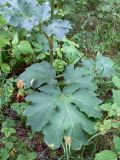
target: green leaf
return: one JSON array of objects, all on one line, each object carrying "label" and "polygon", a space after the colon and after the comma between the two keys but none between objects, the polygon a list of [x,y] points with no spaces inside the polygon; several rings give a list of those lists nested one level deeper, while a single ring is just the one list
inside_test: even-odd
[{"label": "green leaf", "polygon": [[27,104],[25,103],[13,103],[11,107],[14,111],[16,111],[19,116],[22,116],[23,114],[23,112],[27,106]]},{"label": "green leaf", "polygon": [[60,72],[64,70],[64,67],[68,64],[64,63],[66,62],[60,59],[55,59],[53,63],[53,67],[54,67],[56,71]]},{"label": "green leaf", "polygon": [[[59,148],[63,140],[65,134],[63,133],[66,131],[71,130],[71,137],[73,138],[73,142],[76,135],[80,139],[82,135],[86,135],[85,137],[87,137],[86,133],[91,134],[95,133],[95,129],[94,128],[95,123],[91,120],[84,114],[85,112],[92,117],[96,117],[100,116],[99,112],[97,110],[95,115],[95,106],[99,105],[99,101],[93,94],[90,100],[95,98],[95,104],[93,100],[92,105],[83,102],[82,98],[84,97],[84,93],[80,92],[81,91],[76,91],[76,93],[72,92],[73,91],[69,92],[69,86],[64,88],[62,92],[58,87],[48,86],[50,85],[39,88],[41,92],[37,92],[27,96],[26,100],[32,102],[30,106],[25,110],[25,114],[27,117],[27,121],[29,125],[31,125],[33,130],[36,131],[41,131],[43,128],[43,132],[45,137],[45,141],[48,145],[52,144],[53,148]],[[75,147],[74,146],[72,147],[77,149],[82,147],[83,141],[85,142],[86,138],[82,139],[84,140],[78,139],[79,143],[79,145]],[[78,132],[80,132],[76,129],[79,128],[81,133],[85,133],[79,136],[78,136],[77,131]],[[92,95],[87,94],[86,98]],[[93,112],[89,113],[91,109]],[[87,109],[82,109],[85,107]]]},{"label": "green leaf", "polygon": [[101,152],[96,154],[95,159],[96,160],[117,160],[117,156],[116,155],[113,151],[109,150],[103,150],[105,151],[101,151]]},{"label": "green leaf", "polygon": [[36,58],[37,60],[41,60],[47,57],[46,56],[44,53],[40,53]]},{"label": "green leaf", "polygon": [[78,87],[82,89],[87,89],[96,90],[96,85],[97,84],[93,83],[94,75],[94,73],[88,69],[84,67],[81,68],[79,67],[74,68],[74,65],[71,65],[67,67],[65,72],[64,75],[65,80],[66,84],[77,84]]},{"label": "green leaf", "polygon": [[120,155],[120,137],[119,137],[115,135],[114,134],[113,141],[115,148],[115,149]]},{"label": "green leaf", "polygon": [[78,51],[79,46],[75,43],[74,42],[67,39],[68,38],[63,38],[65,39],[62,41],[64,41],[63,48],[65,55],[65,56],[69,62],[71,64],[75,63],[77,61],[81,58],[83,54],[82,53]]},{"label": "green leaf", "polygon": [[45,52],[49,51],[49,47],[50,49],[48,41],[44,34],[40,34],[36,36],[37,42],[37,43],[41,44],[42,47]]},{"label": "green leaf", "polygon": [[6,119],[2,124],[2,127],[7,128],[11,127],[15,127],[15,121],[10,119]]},{"label": "green leaf", "polygon": [[2,63],[2,54],[0,52],[0,67]]},{"label": "green leaf", "polygon": [[37,153],[33,152],[29,152],[31,153],[27,153],[27,160],[33,160],[37,157]]},{"label": "green leaf", "polygon": [[17,159],[18,160],[27,160],[25,155],[21,154],[20,154]]},{"label": "green leaf", "polygon": [[40,85],[41,85],[48,82],[51,83],[55,82],[54,81],[55,76],[56,78],[56,74],[54,70],[51,65],[47,62],[41,62],[43,63],[38,63],[34,64],[31,66],[27,68],[26,68],[25,72],[24,72],[17,78],[24,81],[25,85],[25,87],[29,88],[30,87],[32,86],[34,88],[40,87]]},{"label": "green leaf", "polygon": [[1,65],[1,69],[5,74],[6,72],[6,74],[10,72],[10,66],[8,64],[4,63]]},{"label": "green leaf", "polygon": [[6,0],[9,5],[9,7],[3,5],[3,7],[1,4],[1,14],[6,18],[7,22],[13,26],[20,28],[24,28],[28,30],[31,30],[33,27],[34,26],[38,25],[38,19],[35,14],[37,8],[37,4],[35,0],[34,1],[28,0],[24,0],[16,1],[18,0],[12,1],[14,0],[10,1]]},{"label": "green leaf", "polygon": [[6,149],[11,150],[13,147],[14,146],[12,142],[7,142],[5,145]]},{"label": "green leaf", "polygon": [[120,128],[120,122],[114,122],[116,123],[112,123],[112,127],[116,129],[116,128]]},{"label": "green leaf", "polygon": [[0,26],[4,26],[6,24],[6,20],[4,19],[2,15],[0,15]]},{"label": "green leaf", "polygon": [[[101,100],[100,100],[96,97],[95,93],[92,93],[91,91],[81,90],[83,91],[79,91],[74,94],[73,103],[76,103],[78,107],[79,107],[81,111],[85,112],[88,116],[89,117],[91,117],[100,118],[101,116],[100,112],[95,108],[99,105],[98,104],[102,103],[101,102]],[[92,102],[91,100],[92,98]]]},{"label": "green leaf", "polygon": [[9,31],[1,28],[0,31],[0,38],[3,39],[10,39],[10,41],[13,37],[12,33]]},{"label": "green leaf", "polygon": [[1,149],[0,150],[0,159],[3,160],[8,160],[9,156],[9,151],[7,149],[3,148]]},{"label": "green leaf", "polygon": [[38,17],[41,24],[43,22],[50,18],[51,14],[51,7],[48,1],[47,1],[44,3],[40,6],[39,5],[38,11],[37,15],[38,13]]},{"label": "green leaf", "polygon": [[108,77],[108,78],[114,75],[115,73],[114,68],[114,64],[112,60],[108,57],[103,57],[105,56],[98,55],[97,57],[96,64],[96,68],[99,74],[103,77]]},{"label": "green leaf", "polygon": [[21,54],[33,54],[34,52],[31,46],[30,42],[26,41],[21,41],[19,45],[18,44],[18,48]]},{"label": "green leaf", "polygon": [[103,110],[108,112],[109,117],[112,117],[117,115],[117,117],[120,112],[119,106],[118,108],[117,105],[115,103],[111,105],[110,103],[106,103],[102,105],[99,107]]},{"label": "green leaf", "polygon": [[59,87],[59,83],[56,79],[56,74],[53,68],[50,64],[46,62],[41,62],[43,63],[38,63],[31,66],[27,68],[25,72],[20,75],[19,78],[24,81],[26,87],[40,88],[36,91],[26,97],[26,100],[32,103],[28,103],[28,107],[25,109],[24,113],[27,117],[27,124],[32,126],[33,131],[43,131],[45,141],[51,148],[55,149],[60,147],[64,139],[64,136],[70,136],[72,139],[72,145],[71,143],[73,149],[80,149],[84,143],[85,144],[88,139],[89,135],[95,134],[95,119],[101,117],[101,113],[95,108],[102,102],[97,97],[95,93],[96,88],[96,84],[93,83],[94,76],[93,72],[91,72],[86,68],[84,66],[80,68],[78,67],[76,68],[72,65],[69,66],[63,75],[64,80],[62,82],[63,84],[65,80],[65,86],[64,83],[61,90]]},{"label": "green leaf", "polygon": [[2,48],[6,46],[6,45],[10,45],[9,39],[4,39],[0,37],[0,48]]},{"label": "green leaf", "polygon": [[82,65],[83,65],[90,70],[94,70],[95,68],[95,63],[92,58],[86,59],[88,58],[82,58]]},{"label": "green leaf", "polygon": [[6,1],[9,5],[9,7],[5,6],[4,3],[4,2],[0,4],[0,11],[3,16],[4,16],[8,23],[12,25],[13,26],[20,28],[23,28],[29,31],[32,30],[33,27],[38,25],[38,24],[43,22],[47,20],[50,17],[51,13],[50,15],[51,8],[49,3],[47,2],[46,2],[41,5],[35,0],[19,0],[21,1],[15,0],[10,0],[12,1],[7,0]]},{"label": "green leaf", "polygon": [[13,58],[14,57],[18,60],[20,60],[20,54],[21,54],[19,49],[18,46],[14,45],[16,46],[13,46],[12,51]]},{"label": "green leaf", "polygon": [[120,91],[118,90],[113,90],[113,97],[114,101],[119,108],[120,106]]},{"label": "green leaf", "polygon": [[113,76],[112,80],[114,84],[117,88],[120,88],[120,78],[116,77],[118,76]]},{"label": "green leaf", "polygon": [[15,45],[17,45],[19,41],[18,34],[17,32],[14,36],[13,41],[12,39],[12,44]]},{"label": "green leaf", "polygon": [[68,33],[71,28],[71,26],[69,22],[64,20],[58,19],[53,21],[47,25],[44,25],[43,21],[44,22],[45,22],[50,19],[51,13],[51,7],[49,2],[45,2],[41,5],[35,0],[19,0],[21,1],[13,0],[12,1],[6,0],[6,1],[8,5],[7,7],[4,2],[2,3],[1,1],[0,6],[0,13],[2,14],[9,24],[13,26],[21,29],[25,29],[29,31],[30,31],[34,28],[33,27],[40,25],[38,24],[42,24],[43,27],[42,28],[43,31],[50,36],[52,35],[56,36],[59,40],[63,39],[64,35]]},{"label": "green leaf", "polygon": [[106,120],[104,120],[103,125],[102,127],[103,131],[109,131],[111,129],[112,125],[112,120],[110,119]]},{"label": "green leaf", "polygon": [[7,128],[2,128],[1,131],[2,132],[6,135],[4,136],[7,137],[7,138],[11,136],[9,135],[16,133],[16,130],[13,128],[9,128],[11,127]]},{"label": "green leaf", "polygon": [[71,23],[70,25],[69,21],[57,19],[58,20],[54,20],[47,26],[43,26],[43,31],[45,31],[49,36],[53,35],[59,39],[57,40],[62,40],[65,36],[65,34],[67,34],[71,28]]}]

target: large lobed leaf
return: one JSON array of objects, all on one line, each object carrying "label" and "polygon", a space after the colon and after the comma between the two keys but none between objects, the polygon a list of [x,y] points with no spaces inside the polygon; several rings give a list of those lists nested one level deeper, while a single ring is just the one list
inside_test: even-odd
[{"label": "large lobed leaf", "polygon": [[50,18],[51,14],[50,11],[51,13],[51,8],[49,2],[46,1],[46,2],[39,6],[38,11],[37,10],[38,14],[37,12],[40,23],[44,22],[45,21]]},{"label": "large lobed leaf", "polygon": [[58,20],[54,20],[50,23],[46,24],[43,23],[46,22],[49,18],[50,20],[51,13],[50,15],[51,7],[48,1],[44,2],[41,6],[36,0],[14,0],[8,1],[10,0],[0,1],[0,13],[2,14],[9,24],[15,27],[22,29],[27,29],[25,30],[31,31],[32,30],[34,26],[38,26],[39,24],[43,25],[42,30],[47,34],[50,36],[52,35],[56,36],[59,40],[63,39],[63,38],[67,32],[68,33],[71,28],[69,21],[57,19]]},{"label": "large lobed leaf", "polygon": [[[1,14],[6,18],[7,22],[16,27],[23,28],[29,30],[30,30],[35,26],[36,26],[40,23],[41,23],[45,21],[50,17],[50,13],[51,9],[49,2],[46,2],[41,5],[38,4],[36,0],[13,0],[9,1],[7,0],[5,1],[0,3],[1,10]],[[9,6],[7,5],[5,5],[7,1],[8,5],[9,4]]]},{"label": "large lobed leaf", "polygon": [[57,20],[53,20],[48,26],[43,26],[43,30],[50,36],[53,35],[59,39],[60,40],[62,40],[64,38],[65,34],[67,34],[71,28],[71,24],[68,22],[70,21],[58,19]]},{"label": "large lobed leaf", "polygon": [[[45,136],[45,140],[48,145],[52,144],[54,149],[59,148],[62,143],[63,140],[65,135],[70,136],[72,137],[73,143],[73,148],[76,149],[81,148],[82,145],[86,142],[87,138],[87,133],[91,135],[95,133],[95,129],[94,128],[95,122],[91,120],[87,117],[87,115],[91,117],[97,118],[100,117],[100,113],[94,108],[101,102],[95,97],[95,95],[88,94],[84,95],[85,94],[79,91],[76,91],[76,93],[69,92],[69,86],[64,88],[62,92],[59,88],[47,85],[39,89],[42,92],[37,92],[30,95],[26,98],[27,100],[32,102],[30,106],[26,109],[25,114],[27,116],[28,120],[28,124],[31,125],[33,130],[36,131],[42,131],[42,128]],[[78,134],[79,131],[82,134]],[[83,137],[82,141],[81,137]]]},{"label": "large lobed leaf", "polygon": [[82,89],[87,89],[96,90],[96,85],[97,84],[93,83],[94,76],[94,73],[91,69],[91,71],[88,69],[84,67],[80,67],[82,68],[78,67],[74,68],[74,65],[69,65],[71,66],[67,67],[65,74],[64,72],[65,83],[68,84],[77,84],[77,88],[78,87]]},{"label": "large lobed leaf", "polygon": [[[73,65],[69,66],[65,72],[64,77],[66,85],[62,90],[58,87],[58,83],[55,79],[55,73],[51,65],[46,62],[39,64],[35,64],[28,68],[26,70],[19,78],[24,80],[26,86],[30,88],[30,83],[31,79],[34,79],[33,88],[39,88],[39,91],[27,96],[26,100],[31,102],[30,106],[25,110],[25,114],[27,117],[27,123],[32,126],[33,131],[43,131],[45,141],[48,145],[53,147],[54,149],[59,148],[62,143],[65,136],[70,136],[72,139],[72,149],[79,149],[84,144],[85,144],[89,136],[95,133],[94,124],[95,126],[95,119],[101,117],[100,112],[95,108],[102,102],[96,97],[95,90],[96,86],[93,82],[93,76],[92,72],[91,75],[86,71],[85,73],[83,68],[75,68],[75,70]],[[50,83],[51,80],[57,83]],[[70,77],[71,72],[73,76]],[[82,82],[85,81],[86,85]],[[42,86],[41,84],[46,84]],[[83,70],[79,70],[79,69],[83,69]]]},{"label": "large lobed leaf", "polygon": [[43,62],[41,63],[36,63],[27,68],[26,69],[18,78],[19,80],[23,80],[25,84],[26,89],[27,88],[31,87],[36,88],[41,87],[39,86],[45,83],[53,83],[55,82],[54,78],[56,77],[56,74],[54,70],[48,62]]},{"label": "large lobed leaf", "polygon": [[114,64],[112,60],[108,57],[106,57],[99,55],[101,56],[97,56],[96,64],[96,68],[98,72],[99,73],[100,73],[102,77],[108,77],[108,78],[114,75],[115,73],[114,68]]},{"label": "large lobed leaf", "polygon": [[20,28],[24,28],[28,30],[31,30],[33,27],[34,26],[38,25],[39,23],[38,17],[36,16],[37,2],[34,0],[35,1],[27,0],[12,0],[10,1],[6,0],[7,4],[10,4],[8,5],[3,5],[3,8],[1,5],[1,14],[4,16],[8,23],[16,27]]},{"label": "large lobed leaf", "polygon": [[103,78],[105,77],[110,78],[115,75],[114,64],[114,62],[108,57],[100,55],[97,55],[97,57],[95,61],[94,61],[91,59],[82,59],[82,64],[87,68],[90,70],[91,70],[95,71],[97,76],[99,76]]}]

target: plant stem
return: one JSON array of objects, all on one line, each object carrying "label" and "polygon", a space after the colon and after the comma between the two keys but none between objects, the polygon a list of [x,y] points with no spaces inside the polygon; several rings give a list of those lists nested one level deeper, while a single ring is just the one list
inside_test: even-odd
[{"label": "plant stem", "polygon": [[54,48],[53,41],[53,36],[50,37],[51,42],[49,43],[50,47],[50,62],[52,65],[54,60],[53,49]]},{"label": "plant stem", "polygon": [[2,59],[1,48],[0,51],[0,67],[2,64]]},{"label": "plant stem", "polygon": [[[50,47],[50,63],[53,64],[54,57],[53,52],[54,47],[53,40],[53,36],[51,36],[50,39],[51,42],[49,43]],[[51,0],[51,20],[53,20],[54,16],[54,0]]]},{"label": "plant stem", "polygon": [[51,0],[51,19],[55,18],[54,17],[54,0]]}]

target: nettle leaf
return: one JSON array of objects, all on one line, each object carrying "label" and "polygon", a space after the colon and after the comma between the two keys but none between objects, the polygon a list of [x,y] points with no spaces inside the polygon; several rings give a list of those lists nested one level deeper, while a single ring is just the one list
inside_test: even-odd
[{"label": "nettle leaf", "polygon": [[65,59],[66,57],[70,64],[71,64],[75,63],[74,64],[84,55],[78,50],[79,46],[79,44],[78,46],[75,42],[68,40],[70,39],[64,38],[63,43],[64,41],[63,47],[65,55]]},{"label": "nettle leaf", "polygon": [[19,43],[19,39],[18,34],[17,32],[14,36],[14,37],[12,41],[12,45],[17,45]]},{"label": "nettle leaf", "polygon": [[7,74],[10,73],[10,66],[8,64],[4,63],[2,63],[0,67],[1,67],[1,71],[2,71]]},{"label": "nettle leaf", "polygon": [[34,52],[31,45],[29,41],[21,41],[18,46],[18,48],[20,52],[20,54],[33,54]]},{"label": "nettle leaf", "polygon": [[5,160],[7,160],[9,157],[9,151],[5,148],[1,148],[0,151],[0,159]]},{"label": "nettle leaf", "polygon": [[54,70],[51,65],[47,62],[41,62],[43,63],[38,63],[34,64],[27,68],[26,68],[25,72],[24,72],[17,78],[24,81],[26,89],[27,88],[28,88],[32,86],[33,88],[37,88],[41,86],[40,85],[48,82],[50,83],[54,83],[55,81],[56,80],[52,80],[55,78],[56,74]]},{"label": "nettle leaf", "polygon": [[2,48],[6,46],[6,45],[10,45],[9,39],[2,39],[0,36],[0,48]]},{"label": "nettle leaf", "polygon": [[63,71],[65,66],[67,65],[66,62],[60,59],[56,59],[55,61],[54,59],[53,66],[54,67],[56,71],[61,72]]},{"label": "nettle leaf", "polygon": [[[32,126],[33,131],[43,131],[44,135],[45,142],[54,149],[59,148],[62,143],[65,136],[70,136],[72,139],[72,149],[80,149],[87,140],[89,136],[95,133],[95,119],[102,117],[99,111],[95,109],[101,102],[96,96],[94,89],[90,88],[96,84],[92,84],[93,74],[91,77],[86,71],[84,76],[76,77],[74,71],[81,75],[81,70],[78,68],[74,69],[74,67],[70,66],[67,68],[73,75],[68,84],[66,82],[66,86],[60,89],[58,83],[54,84],[50,83],[50,80],[55,81],[55,73],[52,67],[46,62],[42,63],[33,65],[27,69],[20,77],[26,83],[28,88],[31,78],[36,78],[32,86],[40,90],[31,94],[26,97],[26,100],[31,102],[29,106],[26,108],[24,113],[27,117],[27,123]],[[66,72],[64,76],[65,82],[71,76]],[[83,79],[86,80],[86,87],[81,85]],[[38,87],[42,84],[46,84],[41,87]]]},{"label": "nettle leaf", "polygon": [[37,158],[37,153],[35,152],[29,152],[31,153],[27,153],[27,159],[30,160],[35,160],[33,159]]},{"label": "nettle leaf", "polygon": [[57,20],[53,20],[48,26],[43,26],[43,31],[45,31],[49,36],[53,35],[59,39],[57,40],[62,40],[64,38],[65,34],[67,34],[71,28],[71,24],[68,22],[70,21],[58,19]]}]

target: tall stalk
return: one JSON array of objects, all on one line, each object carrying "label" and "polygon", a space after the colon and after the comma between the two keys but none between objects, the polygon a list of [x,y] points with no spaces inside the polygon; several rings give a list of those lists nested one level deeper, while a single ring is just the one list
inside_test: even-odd
[{"label": "tall stalk", "polygon": [[[50,63],[53,64],[54,56],[53,54],[54,50],[53,52],[54,47],[53,40],[53,36],[51,36],[50,39],[50,44],[49,42],[50,48]],[[51,0],[51,20],[53,20],[54,16],[54,0]]]},{"label": "tall stalk", "polygon": [[51,19],[55,18],[54,17],[54,0],[51,0]]},{"label": "tall stalk", "polygon": [[1,48],[0,51],[0,65],[2,65],[2,59]]}]

